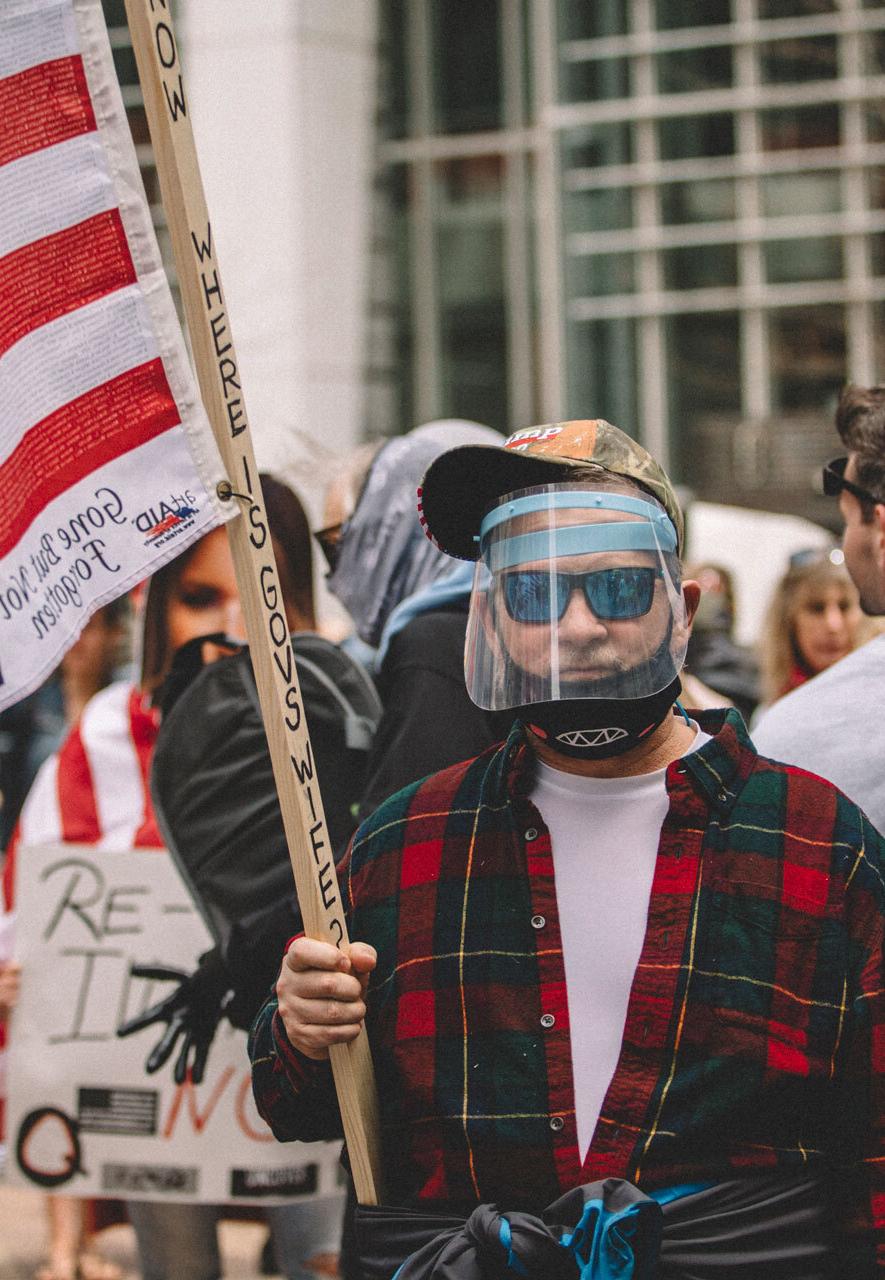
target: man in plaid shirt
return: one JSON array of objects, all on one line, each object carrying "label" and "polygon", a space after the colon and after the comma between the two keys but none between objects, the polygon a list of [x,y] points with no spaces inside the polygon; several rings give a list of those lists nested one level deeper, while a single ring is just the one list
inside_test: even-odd
[{"label": "man in plaid shirt", "polygon": [[257,1106],[281,1141],[341,1135],[327,1046],[351,1040],[365,1018],[376,1067],[388,1199],[403,1206],[469,1213],[480,1201],[537,1213],[566,1191],[601,1179],[622,1178],[668,1207],[661,1259],[683,1257],[668,1240],[669,1222],[691,1245],[692,1266],[665,1274],[785,1277],[868,1276],[885,1269],[883,841],[858,808],[831,785],[810,774],[759,757],[735,711],[688,715],[675,700],[698,584],[681,580],[682,518],[668,478],[643,449],[608,423],[589,420],[537,428],[510,438],[503,450],[472,446],[442,455],[424,478],[421,520],[444,551],[478,561],[464,664],[470,694],[482,707],[512,708],[517,721],[506,743],[396,793],[357,831],[339,871],[353,942],[348,953],[303,937],[290,944],[276,989],[254,1025],[250,1045]]}]

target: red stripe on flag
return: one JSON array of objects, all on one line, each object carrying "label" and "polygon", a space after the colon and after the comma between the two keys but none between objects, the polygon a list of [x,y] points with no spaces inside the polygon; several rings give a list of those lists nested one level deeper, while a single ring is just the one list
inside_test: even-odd
[{"label": "red stripe on flag", "polygon": [[0,117],[5,123],[0,137],[0,166],[34,152],[96,130],[96,123],[81,57],[73,55],[34,66],[0,81]]},{"label": "red stripe on flag", "polygon": [[59,752],[57,794],[61,824],[61,838],[64,843],[95,844],[101,836],[101,830],[90,763],[78,725],[70,734]]},{"label": "red stripe on flag", "polygon": [[177,425],[181,420],[159,357],[102,384],[54,412],[28,431],[0,468],[0,557],[7,554],[34,520],[49,503],[93,471]]},{"label": "red stripe on flag", "polygon": [[134,688],[130,693],[128,706],[131,738],[141,774],[144,794],[144,809],[142,821],[133,841],[133,848],[163,848],[163,841],[158,828],[152,802],[149,777],[150,763],[157,734],[159,712],[145,706],[146,700],[141,690]]},{"label": "red stripe on flag", "polygon": [[119,212],[115,209],[97,215],[72,227],[24,246],[0,259],[0,356],[29,332],[134,282],[136,274]]}]

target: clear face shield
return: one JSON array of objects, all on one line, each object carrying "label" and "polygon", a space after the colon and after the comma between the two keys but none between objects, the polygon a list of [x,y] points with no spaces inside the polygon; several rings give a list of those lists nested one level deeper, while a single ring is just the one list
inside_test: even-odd
[{"label": "clear face shield", "polygon": [[667,514],[649,498],[607,490],[589,491],[586,483],[558,483],[507,494],[482,522],[465,649],[465,675],[470,698],[481,708],[496,710],[574,699],[637,700],[666,689],[682,669],[689,635],[689,621],[682,593],[675,530]]}]

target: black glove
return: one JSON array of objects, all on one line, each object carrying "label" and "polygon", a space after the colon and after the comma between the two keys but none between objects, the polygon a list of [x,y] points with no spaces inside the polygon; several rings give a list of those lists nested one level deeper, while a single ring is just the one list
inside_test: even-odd
[{"label": "black glove", "polygon": [[231,985],[230,978],[219,951],[216,947],[200,957],[198,968],[190,974],[178,969],[162,966],[131,966],[130,972],[133,977],[162,981],[177,981],[179,985],[171,995],[117,1027],[118,1037],[128,1036],[154,1023],[167,1022],[167,1027],[145,1061],[145,1069],[150,1074],[160,1069],[172,1054],[180,1037],[182,1044],[174,1065],[173,1076],[175,1083],[180,1085],[186,1078],[190,1062],[192,1083],[198,1084],[202,1081],[209,1052],[218,1024],[224,1012]]}]

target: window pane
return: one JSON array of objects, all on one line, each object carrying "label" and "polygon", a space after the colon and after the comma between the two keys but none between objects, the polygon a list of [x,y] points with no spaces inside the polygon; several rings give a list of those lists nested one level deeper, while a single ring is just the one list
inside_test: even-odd
[{"label": "window pane", "polygon": [[709,179],[709,180],[663,184],[660,189],[661,217],[664,224],[683,224],[714,221],[729,221],[735,218],[735,185],[733,179]]},{"label": "window pane", "polygon": [[502,123],[499,0],[478,4],[473,0],[430,0],[434,93],[434,117],[437,130],[445,134],[498,128]]},{"label": "window pane", "polygon": [[804,281],[842,278],[843,268],[842,241],[837,237],[811,237],[803,239],[773,241],[765,243],[763,247],[767,278],[770,283],[790,283]]},{"label": "window pane", "polygon": [[867,183],[869,195],[869,202],[871,207],[877,209],[885,208],[885,168],[875,168],[867,174]]},{"label": "window pane", "polygon": [[558,15],[560,38],[564,40],[596,38],[627,34],[627,0],[595,0],[591,3],[576,3],[572,0],[559,0]]},{"label": "window pane", "polygon": [[562,63],[560,79],[560,96],[565,101],[590,101],[626,98],[629,94],[629,64],[627,58],[606,58]]},{"label": "window pane", "polygon": [[[144,183],[147,199],[150,206],[161,206],[162,200],[158,174],[156,168],[152,163],[141,167],[141,175]],[[155,219],[159,211],[158,209]]]},{"label": "window pane", "polygon": [[659,122],[659,152],[662,160],[673,160],[708,156],[729,155],[734,153],[734,122],[731,114],[722,113],[709,115],[667,118]]},{"label": "window pane", "polygon": [[726,46],[700,49],[681,50],[659,54],[656,59],[658,90],[660,94],[698,92],[714,88],[729,88],[733,82],[733,65],[732,50]]},{"label": "window pane", "polygon": [[501,198],[502,157],[487,156],[442,163],[435,168],[438,192],[437,267],[439,310],[442,414],[475,419],[503,429],[508,424],[507,375],[507,320],[504,277],[504,245]]},{"label": "window pane", "polygon": [[567,269],[567,288],[571,298],[583,298],[632,293],[635,288],[634,253],[617,254],[592,254],[576,256],[570,260]]},{"label": "window pane", "polygon": [[865,113],[867,138],[872,143],[885,141],[885,112],[881,103],[873,103],[867,105]]},{"label": "window pane", "polygon": [[127,27],[127,20],[124,0],[102,0],[102,6],[104,13],[106,23],[108,27]]},{"label": "window pane", "polygon": [[759,17],[764,19],[769,18],[775,19],[836,11],[836,0],[758,0],[758,11]]},{"label": "window pane", "polygon": [[577,168],[593,168],[631,163],[633,158],[631,128],[626,124],[600,124],[570,131],[565,134],[563,144],[563,167],[566,171]]},{"label": "window pane", "polygon": [[709,25],[728,24],[731,20],[731,11],[730,0],[655,0],[656,25],[660,29],[669,29]]},{"label": "window pane", "polygon": [[134,52],[130,46],[113,48],[112,52],[113,60],[118,80],[121,85],[139,84],[139,80]]},{"label": "window pane", "polygon": [[793,216],[798,212],[823,214],[839,212],[842,206],[840,176],[834,171],[774,174],[763,177],[760,182],[762,210],[765,217]]},{"label": "window pane", "polygon": [[406,41],[406,0],[386,0],[380,5],[379,20],[379,127],[384,137],[401,138],[407,136],[409,129],[409,76],[407,70]]},{"label": "window pane", "polygon": [[150,145],[150,135],[145,111],[143,107],[128,107],[126,114],[133,140],[136,145]]},{"label": "window pane", "polygon": [[732,311],[672,316],[665,321],[673,467],[674,478],[691,485],[701,496],[722,483],[722,458],[728,454],[723,450],[709,447],[710,422],[719,415],[736,413],[741,406],[739,327],[738,315]]},{"label": "window pane", "polygon": [[737,254],[735,245],[701,245],[664,250],[663,256],[665,288],[682,290],[714,287],[732,287],[737,285]]},{"label": "window pane", "polygon": [[872,308],[874,329],[874,351],[875,367],[879,370],[885,369],[885,302],[880,301],[873,304]]},{"label": "window pane", "polygon": [[763,150],[785,150],[799,148],[837,146],[840,140],[839,113],[836,104],[825,104],[818,106],[769,109],[760,112]]},{"label": "window pane", "polygon": [[844,314],[842,306],[828,306],[787,308],[771,313],[769,325],[769,341],[772,371],[771,397],[773,409],[782,411],[813,406],[822,408],[837,393],[846,378],[846,356]]},{"label": "window pane", "polygon": [[871,269],[873,276],[878,277],[885,276],[885,235],[878,233],[870,236],[870,255]]},{"label": "window pane", "polygon": [[614,231],[632,228],[633,223],[632,191],[628,188],[611,188],[575,192],[567,195],[564,204],[566,232]]},{"label": "window pane", "polygon": [[885,72],[885,32],[880,31],[866,33],[863,39],[863,47],[866,73],[872,75],[879,75]]},{"label": "window pane", "polygon": [[636,400],[637,377],[635,347],[635,321],[627,319],[574,323],[569,326],[568,341],[569,396],[568,415],[575,418],[603,417],[632,434],[637,419]]},{"label": "window pane", "polygon": [[414,423],[414,327],[412,311],[411,261],[409,252],[410,174],[407,166],[388,167],[375,184],[373,209],[374,231],[369,280],[369,341],[367,379],[366,422],[371,435],[389,435]]},{"label": "window pane", "polygon": [[760,75],[763,83],[772,84],[795,83],[835,78],[838,73],[836,37],[828,35],[808,38],[794,38],[762,44],[759,49]]}]

